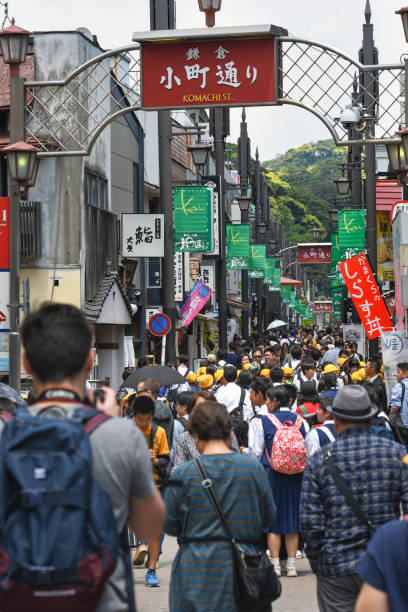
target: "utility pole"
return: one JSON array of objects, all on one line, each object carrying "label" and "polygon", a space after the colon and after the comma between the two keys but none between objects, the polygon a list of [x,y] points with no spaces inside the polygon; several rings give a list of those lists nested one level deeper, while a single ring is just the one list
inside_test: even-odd
[{"label": "utility pole", "polygon": [[[365,183],[366,219],[366,228],[368,259],[370,264],[375,278],[377,279],[377,248],[376,225],[376,157],[374,144],[365,147],[365,167],[366,179]],[[360,52],[361,63],[371,65],[378,63],[378,52],[374,45],[373,26],[371,22],[371,10],[369,0],[367,0],[365,11],[365,23],[363,26],[363,46]],[[376,106],[376,99],[377,81],[374,72],[363,72],[361,81],[363,86],[362,94],[360,99],[366,112],[371,116],[375,116]],[[372,355],[378,352],[378,339],[369,340],[369,354]],[[374,137],[374,122],[372,122],[372,130],[371,137]]]},{"label": "utility pole", "polygon": [[226,114],[230,111],[221,107],[217,107],[211,110],[213,119],[212,123],[215,146],[216,168],[216,173],[220,178],[220,199],[219,203],[220,243],[220,255],[217,264],[217,283],[218,317],[219,349],[227,351],[227,303],[226,284],[227,280],[226,273],[225,223],[225,182],[224,175],[225,137],[227,129],[225,125],[226,119]]},{"label": "utility pole", "polygon": [[[262,219],[261,186],[261,177],[259,157],[258,147],[256,150],[255,163],[255,178],[254,182],[255,190],[255,240],[257,243],[260,237],[259,230],[259,225]],[[262,333],[262,279],[256,279],[257,310],[257,332],[260,337]]]},{"label": "utility pole", "polygon": [[[20,339],[19,327],[20,323],[20,195],[18,186],[15,181],[10,181],[9,187],[10,207],[9,219],[10,225],[10,322],[9,345],[9,385],[19,392],[21,384]],[[25,125],[25,98],[24,79],[13,76],[10,80],[10,144],[24,139]]]},{"label": "utility pole", "polygon": [[[250,140],[248,136],[245,108],[242,109],[242,121],[240,125],[240,137],[238,141],[238,152],[240,183],[241,196],[247,196],[248,188],[248,178],[250,170]],[[249,300],[248,291],[249,287],[248,278],[248,270],[241,270],[242,302],[247,303]],[[242,335],[243,339],[248,339],[249,335],[249,315],[247,311],[243,310],[242,313]],[[241,223],[248,223],[249,219],[249,211],[247,210],[241,212]]]},{"label": "utility pole", "polygon": [[[160,176],[160,212],[165,214],[164,238],[165,256],[161,261],[162,265],[162,298],[163,312],[168,315],[171,321],[171,329],[166,338],[166,363],[175,362],[176,358],[176,335],[175,331],[176,315],[174,284],[175,269],[174,264],[173,217],[171,155],[171,125],[170,110],[158,111],[159,170]],[[175,5],[174,0],[150,0],[150,8],[151,30],[166,30],[175,28]]]}]

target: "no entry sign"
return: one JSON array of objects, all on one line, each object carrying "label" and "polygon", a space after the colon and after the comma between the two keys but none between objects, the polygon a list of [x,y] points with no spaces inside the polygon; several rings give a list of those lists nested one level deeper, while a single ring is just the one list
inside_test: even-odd
[{"label": "no entry sign", "polygon": [[149,329],[152,334],[156,336],[164,336],[168,334],[171,328],[171,322],[170,318],[166,315],[162,313],[157,313],[152,316],[149,321]]}]

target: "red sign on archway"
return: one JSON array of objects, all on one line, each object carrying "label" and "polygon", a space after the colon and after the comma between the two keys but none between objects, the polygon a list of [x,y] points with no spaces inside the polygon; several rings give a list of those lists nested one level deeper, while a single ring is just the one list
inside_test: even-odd
[{"label": "red sign on archway", "polygon": [[263,105],[276,103],[276,39],[273,37],[253,38],[203,40],[169,43],[142,43],[142,105],[144,109],[149,108],[219,106]]}]

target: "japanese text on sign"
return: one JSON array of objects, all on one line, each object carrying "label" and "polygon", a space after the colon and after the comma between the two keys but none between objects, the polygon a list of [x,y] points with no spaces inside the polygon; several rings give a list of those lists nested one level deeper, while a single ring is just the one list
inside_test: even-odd
[{"label": "japanese text on sign", "polygon": [[332,312],[333,308],[333,306],[332,302],[315,302],[314,307],[314,311],[317,312]]},{"label": "japanese text on sign", "polygon": [[298,263],[331,263],[331,245],[298,245]]},{"label": "japanese text on sign", "polygon": [[234,104],[262,104],[275,102],[275,65],[274,38],[258,39],[220,40],[161,44],[142,44],[143,93],[143,107],[147,108]]},{"label": "japanese text on sign", "polygon": [[357,311],[364,326],[366,332],[369,339],[373,339],[379,337],[382,331],[390,331],[393,327],[389,315],[365,255],[361,254],[338,264]]},{"label": "japanese text on sign", "polygon": [[160,214],[130,214],[122,213],[122,246],[121,253],[122,257],[164,257],[164,235],[163,231],[164,215]]}]

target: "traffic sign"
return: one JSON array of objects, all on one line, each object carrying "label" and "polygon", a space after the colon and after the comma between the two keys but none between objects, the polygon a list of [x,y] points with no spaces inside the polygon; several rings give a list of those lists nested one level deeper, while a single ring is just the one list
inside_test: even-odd
[{"label": "traffic sign", "polygon": [[156,336],[164,336],[168,334],[171,328],[171,322],[170,318],[166,315],[162,313],[157,313],[152,316],[149,321],[149,329],[152,334]]}]

